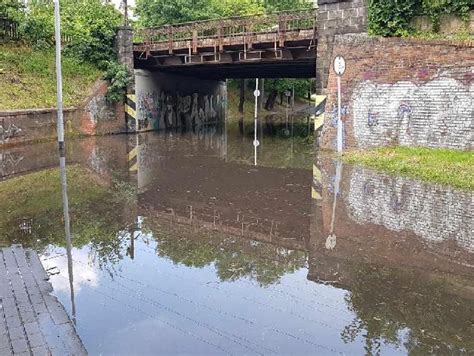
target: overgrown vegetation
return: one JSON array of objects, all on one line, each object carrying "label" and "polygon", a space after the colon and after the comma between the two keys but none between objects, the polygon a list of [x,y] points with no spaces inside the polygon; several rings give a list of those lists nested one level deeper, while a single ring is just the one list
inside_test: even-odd
[{"label": "overgrown vegetation", "polygon": [[411,20],[416,16],[426,15],[430,18],[433,24],[433,29],[435,33],[439,30],[440,19],[442,15],[447,14],[457,15],[467,23],[470,11],[474,8],[473,0],[376,0],[370,0],[369,5],[369,32],[374,35],[389,36],[406,36],[416,34],[416,30],[412,25]]},{"label": "overgrown vegetation", "polygon": [[310,1],[302,0],[137,0],[136,5],[136,13],[138,16],[138,23],[139,27],[160,26],[167,24],[175,24],[185,22],[234,16],[253,15],[285,10],[295,10],[309,8],[313,5]]},{"label": "overgrown vegetation", "polygon": [[125,65],[121,65],[111,60],[108,65],[106,73],[104,77],[110,82],[106,96],[107,101],[112,102],[117,102],[121,100],[126,93],[126,89],[128,85],[132,80],[131,75]]},{"label": "overgrown vegetation", "polygon": [[[64,51],[83,61],[87,61],[99,66],[104,65],[106,61],[114,59],[113,43],[117,27],[122,23],[121,15],[111,3],[98,0],[62,0],[60,4],[61,16],[61,29],[64,45]],[[36,48],[50,48],[54,43],[54,10],[53,1],[34,0],[28,1],[27,7],[20,1],[9,0],[10,4],[5,11],[9,18],[18,22],[20,35],[24,41]]]},{"label": "overgrown vegetation", "polygon": [[[130,79],[118,65],[114,48],[114,40],[117,28],[123,21],[120,12],[109,1],[95,0],[60,0],[61,26],[63,48],[63,67],[65,98],[65,105],[76,105],[87,95],[92,83],[89,79],[98,79],[103,71],[107,72],[106,78],[112,82],[108,96],[109,101],[118,101]],[[21,45],[7,46],[2,51],[2,62],[14,61],[11,65],[2,64],[0,68],[4,74],[0,80],[8,86],[1,95],[8,98],[7,102],[2,102],[0,106],[7,108],[42,107],[54,105],[54,87],[50,79],[54,79],[52,68],[54,64],[54,10],[53,1],[33,0],[26,2],[15,0],[5,0],[0,7],[0,13],[18,24],[18,36],[21,40]],[[33,68],[24,66],[20,69],[14,66],[18,61],[14,56],[26,54]],[[18,51],[13,50],[16,46],[20,47]],[[72,92],[68,91],[67,85],[71,87]]]},{"label": "overgrown vegetation", "polygon": [[[56,105],[56,86],[54,56],[54,51],[50,49],[33,49],[29,46],[14,43],[0,45],[0,110],[51,107]],[[94,65],[71,56],[64,56],[62,65],[63,69],[63,98],[65,106],[79,106],[86,96],[90,94],[93,84],[101,75],[101,71]]]},{"label": "overgrown vegetation", "polygon": [[343,160],[349,163],[360,164],[370,167],[386,171],[390,173],[403,175],[424,180],[424,181],[448,185],[458,188],[469,190],[474,190],[474,153],[467,151],[459,151],[443,149],[435,149],[416,147],[386,147],[365,151],[354,151],[343,154]]}]

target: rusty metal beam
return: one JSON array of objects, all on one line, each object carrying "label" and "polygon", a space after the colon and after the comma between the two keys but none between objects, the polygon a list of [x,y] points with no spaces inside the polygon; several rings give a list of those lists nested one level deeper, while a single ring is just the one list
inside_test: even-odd
[{"label": "rusty metal beam", "polygon": [[226,47],[239,45],[247,50],[260,43],[268,42],[274,44],[275,50],[284,47],[287,41],[310,40],[315,43],[316,29],[316,9],[312,10],[296,11],[253,16],[238,17],[201,21],[136,30],[134,51],[141,53],[141,57],[147,58],[153,52],[165,52],[171,55],[176,51],[189,51],[193,54],[198,54],[200,49],[212,48],[217,51],[223,53]]}]

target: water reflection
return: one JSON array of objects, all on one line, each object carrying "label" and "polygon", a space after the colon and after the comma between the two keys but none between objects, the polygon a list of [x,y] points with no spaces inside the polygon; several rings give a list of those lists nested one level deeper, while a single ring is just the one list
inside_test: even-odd
[{"label": "water reflection", "polygon": [[3,154],[24,158],[4,176],[0,188],[0,234],[5,244],[20,243],[38,249],[47,268],[57,267],[61,273],[51,277],[57,294],[67,307],[72,295],[80,312],[77,316],[79,332],[90,353],[201,353],[300,354],[359,353],[469,354],[474,352],[474,331],[473,194],[344,165],[323,156],[314,158],[305,119],[294,121],[293,136],[285,137],[285,120],[259,129],[258,166],[254,166],[253,124],[228,123],[224,126],[201,127],[197,134],[168,133],[86,139],[69,142],[68,173],[72,240],[71,259],[67,260],[67,244],[64,238],[60,187],[55,163],[44,158],[56,147],[47,143],[7,150]]},{"label": "water reflection", "polygon": [[68,268],[67,272],[69,281],[69,285],[71,302],[71,315],[73,323],[76,324],[76,312],[74,292],[74,276],[73,272],[72,249],[71,229],[70,224],[69,204],[68,193],[65,151],[61,144],[60,153],[59,163],[60,169],[60,173],[61,191],[63,207],[63,213],[65,234],[66,248],[67,264]]}]

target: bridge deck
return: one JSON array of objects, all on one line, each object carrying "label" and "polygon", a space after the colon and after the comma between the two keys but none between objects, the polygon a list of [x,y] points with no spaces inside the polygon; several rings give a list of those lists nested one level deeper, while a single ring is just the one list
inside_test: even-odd
[{"label": "bridge deck", "polygon": [[316,10],[307,10],[264,15],[203,21],[156,28],[138,30],[135,37],[134,52],[136,67],[169,67],[217,64],[224,65],[239,63],[310,61],[309,66],[314,65],[316,41]]}]

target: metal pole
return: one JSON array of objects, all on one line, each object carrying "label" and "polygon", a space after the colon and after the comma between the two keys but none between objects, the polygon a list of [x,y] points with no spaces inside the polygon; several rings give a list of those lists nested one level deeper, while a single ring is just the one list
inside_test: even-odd
[{"label": "metal pole", "polygon": [[59,147],[60,151],[64,149],[64,129],[62,88],[62,78],[61,55],[61,42],[60,21],[59,0],[54,0],[55,31],[56,53],[56,69],[57,91],[57,131]]},{"label": "metal pole", "polygon": [[337,89],[338,95],[337,93],[338,107],[338,111],[337,132],[337,149],[338,153],[341,153],[343,149],[342,138],[342,131],[341,110],[341,81],[340,76],[337,76]]}]

